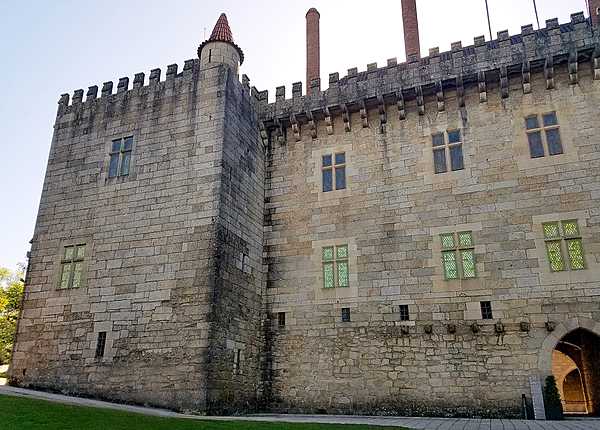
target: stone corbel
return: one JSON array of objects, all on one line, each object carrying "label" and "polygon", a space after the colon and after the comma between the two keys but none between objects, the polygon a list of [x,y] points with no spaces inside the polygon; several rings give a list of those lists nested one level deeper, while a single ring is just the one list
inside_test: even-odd
[{"label": "stone corbel", "polygon": [[286,143],[285,140],[285,136],[283,131],[283,127],[279,119],[276,118],[274,121],[275,127],[275,134],[277,142],[281,145],[283,145]]},{"label": "stone corbel", "polygon": [[364,100],[361,102],[360,114],[362,126],[363,128],[367,128],[369,126],[368,121],[368,114]]},{"label": "stone corbel", "polygon": [[445,102],[444,97],[443,86],[441,81],[440,81],[436,83],[436,90],[437,108],[438,112],[443,112],[445,109]]},{"label": "stone corbel", "polygon": [[569,79],[569,83],[572,85],[576,85],[578,82],[578,54],[576,50],[573,50],[569,55],[568,63]]},{"label": "stone corbel", "polygon": [[554,89],[555,85],[554,84],[554,70],[553,57],[549,55],[546,59],[544,67],[544,74],[546,81],[546,86],[548,90],[553,89]]},{"label": "stone corbel", "polygon": [[350,115],[346,104],[342,104],[341,106],[342,112],[342,119],[344,124],[344,128],[345,132],[351,132]]},{"label": "stone corbel", "polygon": [[501,98],[505,99],[509,97],[509,83],[507,67],[505,66],[501,66],[500,71],[500,80]]},{"label": "stone corbel", "polygon": [[399,116],[399,120],[405,120],[406,118],[405,102],[402,90],[399,90],[396,95],[397,99],[397,105]]},{"label": "stone corbel", "polygon": [[593,53],[592,57],[593,79],[596,80],[600,80],[600,45],[597,45]]},{"label": "stone corbel", "polygon": [[380,123],[380,131],[382,134],[386,132],[387,116],[386,108],[383,96],[378,96],[377,100],[378,102],[378,108]]},{"label": "stone corbel", "polygon": [[291,128],[296,142],[301,140],[300,128],[295,114],[291,114],[290,117]]},{"label": "stone corbel", "polygon": [[478,72],[478,86],[480,102],[481,103],[487,102],[487,88],[486,77],[485,72],[481,71],[482,72]]},{"label": "stone corbel", "polygon": [[522,69],[522,83],[523,93],[526,94],[530,94],[531,92],[531,74],[530,63],[527,59],[523,62]]},{"label": "stone corbel", "polygon": [[306,115],[308,119],[308,124],[310,131],[312,139],[316,139],[317,137],[317,129],[315,121],[313,115],[311,111],[306,111]]},{"label": "stone corbel", "polygon": [[456,83],[457,99],[459,108],[461,108],[465,107],[465,94],[463,76],[459,74],[456,78]]},{"label": "stone corbel", "polygon": [[333,135],[334,129],[333,131],[333,126],[332,117],[330,111],[328,107],[324,107],[325,123],[328,136],[329,135]]},{"label": "stone corbel", "polygon": [[268,134],[264,124],[265,123],[261,121],[260,123],[259,121],[259,126],[260,136],[264,146],[267,147],[268,145]]},{"label": "stone corbel", "polygon": [[421,116],[425,114],[424,98],[423,95],[422,87],[420,85],[416,87],[416,98],[418,113]]}]

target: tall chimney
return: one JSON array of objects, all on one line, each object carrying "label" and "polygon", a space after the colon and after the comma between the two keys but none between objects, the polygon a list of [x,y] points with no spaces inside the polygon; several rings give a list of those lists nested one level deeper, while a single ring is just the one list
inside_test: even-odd
[{"label": "tall chimney", "polygon": [[600,21],[600,0],[589,0],[590,15],[592,22],[592,24],[596,26],[599,25]]},{"label": "tall chimney", "polygon": [[405,43],[406,57],[407,61],[416,58],[420,58],[420,45],[417,13],[416,4],[416,0],[401,0],[403,23],[403,27]]},{"label": "tall chimney", "polygon": [[[320,42],[319,25],[320,15],[316,8],[310,8],[306,15],[306,50],[307,54],[306,69],[306,78],[307,94],[310,95],[312,88],[311,81],[320,77]],[[320,84],[318,88],[320,91]]]}]

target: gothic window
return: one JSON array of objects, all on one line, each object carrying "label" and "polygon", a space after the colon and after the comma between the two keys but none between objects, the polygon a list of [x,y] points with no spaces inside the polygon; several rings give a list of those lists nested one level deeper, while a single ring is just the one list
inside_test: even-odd
[{"label": "gothic window", "polygon": [[445,233],[440,236],[442,247],[442,261],[444,272],[444,276],[446,280],[464,279],[476,278],[476,267],[474,249],[474,243],[471,230],[457,233]]},{"label": "gothic window", "polygon": [[530,153],[531,158],[537,158],[544,157],[546,154],[551,155],[556,155],[563,154],[563,149],[558,121],[556,112],[552,112],[541,115],[542,119],[541,123],[538,115],[533,115],[526,118],[525,122]]},{"label": "gothic window", "polygon": [[76,288],[80,287],[82,283],[83,263],[85,256],[86,244],[78,244],[80,245],[66,246],[64,248],[61,260],[61,269],[59,287],[60,289]]},{"label": "gothic window", "polygon": [[327,192],[335,190],[346,189],[346,164],[345,153],[340,153],[322,155],[322,188],[323,192]]},{"label": "gothic window", "polygon": [[111,148],[110,157],[108,177],[110,178],[129,175],[131,156],[133,145],[133,137],[127,137],[122,139],[113,140]]},{"label": "gothic window", "polygon": [[96,347],[95,356],[97,358],[101,358],[104,356],[106,341],[106,332],[99,332],[98,335]]},{"label": "gothic window", "polygon": [[351,321],[351,317],[350,308],[342,308],[341,310],[341,314],[342,322],[349,322]]},{"label": "gothic window", "polygon": [[400,320],[403,321],[409,321],[410,319],[409,309],[408,305],[400,305],[399,308],[399,312]]},{"label": "gothic window", "polygon": [[576,220],[564,220],[566,221],[544,223],[543,226],[544,237],[549,265],[552,272],[556,272],[568,270],[582,270],[586,267],[580,231]]},{"label": "gothic window", "polygon": [[493,315],[491,303],[490,301],[482,301],[480,303],[482,319],[488,320],[493,319]]},{"label": "gothic window", "polygon": [[340,245],[338,246],[331,246],[322,248],[322,259],[324,288],[349,287],[349,281],[348,250],[348,245]]},{"label": "gothic window", "polygon": [[437,133],[432,136],[432,140],[434,164],[434,170],[435,174],[445,173],[448,172],[448,165],[451,171],[463,170],[464,168],[461,130],[451,130],[444,133]]}]

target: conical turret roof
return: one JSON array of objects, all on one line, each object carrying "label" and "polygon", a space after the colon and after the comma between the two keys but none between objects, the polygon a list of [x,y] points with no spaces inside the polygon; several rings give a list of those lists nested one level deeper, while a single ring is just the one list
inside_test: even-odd
[{"label": "conical turret roof", "polygon": [[222,42],[227,43],[233,46],[238,52],[240,56],[240,64],[243,64],[244,56],[243,52],[239,46],[235,44],[230,26],[229,25],[227,17],[225,13],[222,13],[219,17],[217,21],[209,39],[205,41],[199,46],[198,51],[198,55],[200,58],[202,49],[210,42]]},{"label": "conical turret roof", "polygon": [[218,41],[229,42],[234,43],[232,33],[225,13],[222,13],[217,21],[215,26],[209,39],[209,41]]}]

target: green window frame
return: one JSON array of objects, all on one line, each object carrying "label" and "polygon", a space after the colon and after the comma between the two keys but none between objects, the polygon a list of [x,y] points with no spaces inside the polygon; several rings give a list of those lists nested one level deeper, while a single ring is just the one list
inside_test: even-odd
[{"label": "green window frame", "polygon": [[442,264],[445,280],[472,279],[477,277],[476,267],[475,248],[473,239],[473,235],[471,231],[462,231],[455,233],[444,233],[440,235],[442,250]]},{"label": "green window frame", "polygon": [[61,269],[60,274],[59,289],[65,289],[78,288],[82,285],[83,271],[83,264],[85,257],[86,247],[85,243],[76,245],[65,246],[63,252],[61,260]]},{"label": "green window frame", "polygon": [[339,288],[344,288],[349,287],[349,274],[348,251],[348,244],[342,245],[322,247],[323,289]]},{"label": "green window frame", "polygon": [[550,271],[554,272],[582,270],[586,268],[585,254],[580,231],[577,220],[564,220],[560,221],[542,223],[546,253],[549,265]]}]

